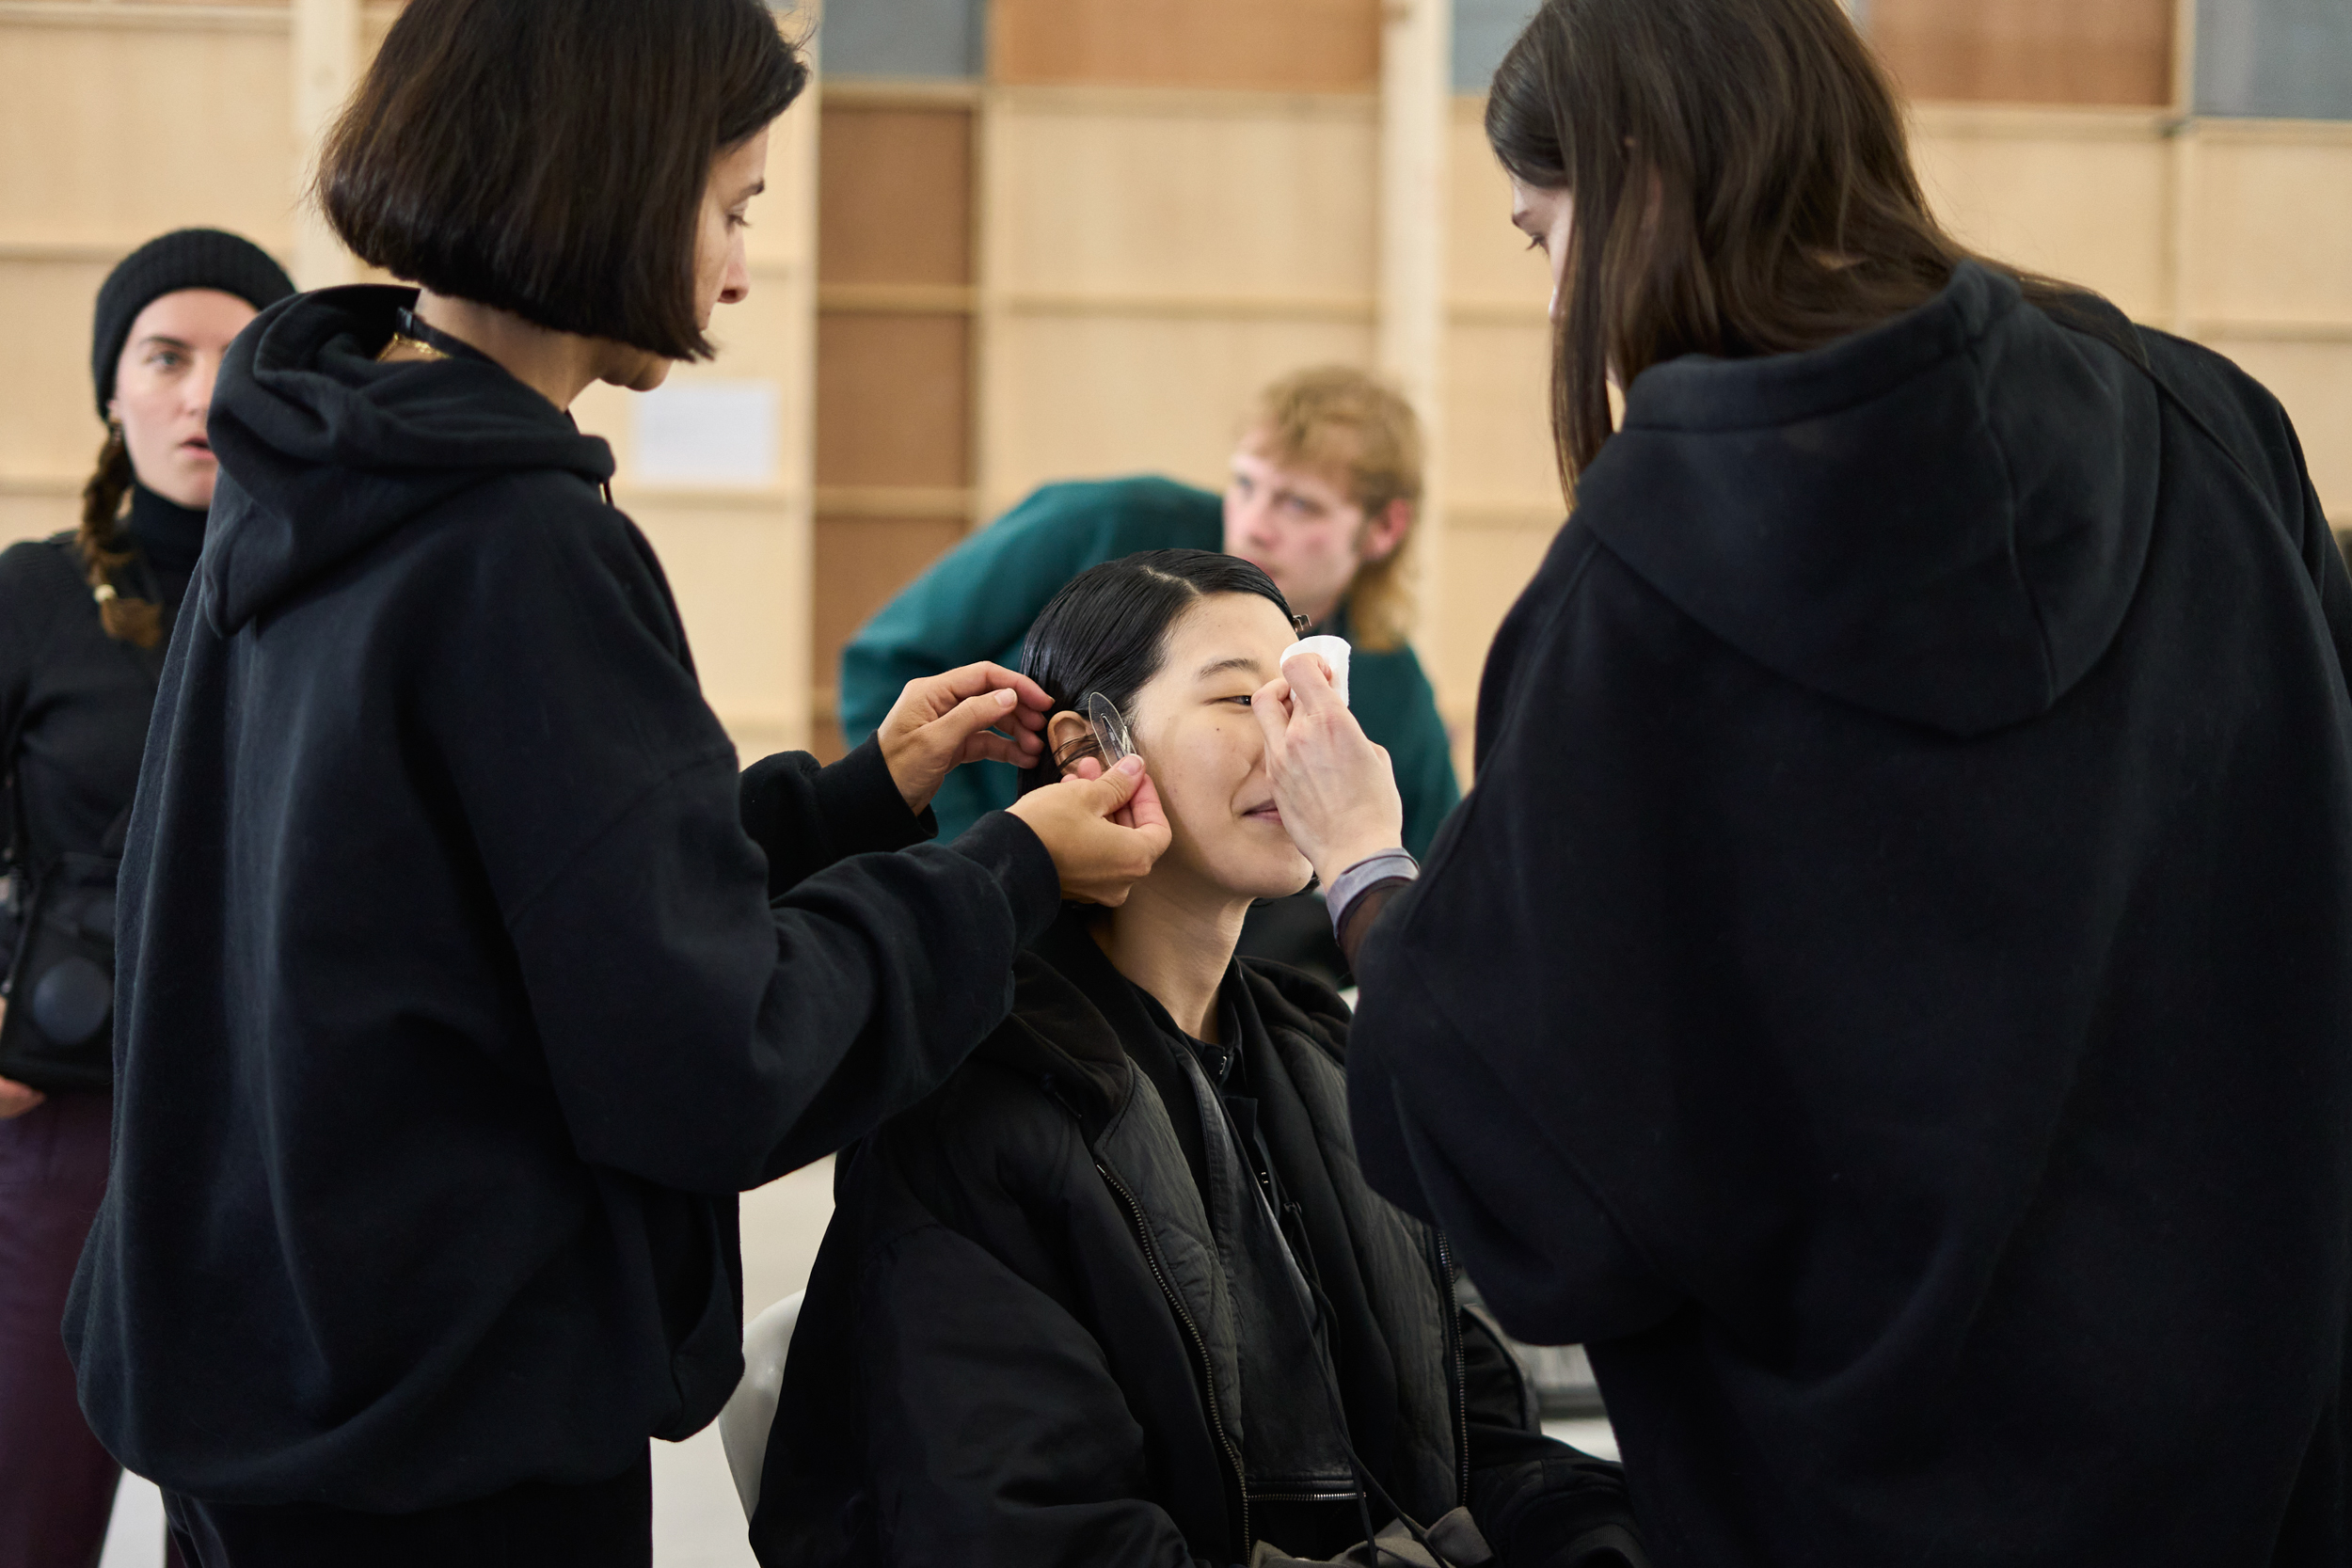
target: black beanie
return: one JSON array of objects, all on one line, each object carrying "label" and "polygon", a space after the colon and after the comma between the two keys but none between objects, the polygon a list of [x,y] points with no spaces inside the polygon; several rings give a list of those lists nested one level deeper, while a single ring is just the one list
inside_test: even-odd
[{"label": "black beanie", "polygon": [[274,259],[247,239],[217,230],[187,228],[147,242],[115,267],[97,295],[92,347],[92,368],[99,415],[104,420],[115,390],[117,366],[135,320],[149,304],[167,293],[188,289],[213,289],[243,298],[259,311],[296,292],[292,279]]}]

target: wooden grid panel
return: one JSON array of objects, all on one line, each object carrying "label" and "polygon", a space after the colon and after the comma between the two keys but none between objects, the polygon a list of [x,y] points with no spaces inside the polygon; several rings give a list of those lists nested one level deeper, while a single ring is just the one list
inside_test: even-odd
[{"label": "wooden grid panel", "polygon": [[1259,95],[1037,91],[999,94],[993,104],[989,165],[992,285],[1013,295],[1053,294],[1292,303],[1312,309],[1371,309],[1376,253],[1376,125],[1371,98],[1300,100]]},{"label": "wooden grid panel", "polygon": [[818,339],[817,473],[819,486],[961,486],[970,475],[970,323],[954,315],[850,314],[828,311],[819,317]]},{"label": "wooden grid panel", "polygon": [[819,319],[817,354],[817,515],[813,569],[817,607],[808,629],[817,755],[829,760],[844,750],[834,704],[840,650],[861,624],[962,535],[970,520],[973,468],[976,231],[975,118],[972,103],[943,95],[844,87],[828,89],[819,186]]},{"label": "wooden grid panel", "polygon": [[2173,103],[2174,0],[1869,0],[1866,15],[1868,38],[1908,95],[1921,100],[2163,106]]},{"label": "wooden grid panel", "polygon": [[2184,268],[2184,312],[2199,328],[2218,331],[2258,324],[2306,325],[2352,335],[2352,124],[2204,122],[2188,133],[2183,232],[2190,246]]},{"label": "wooden grid panel", "polygon": [[1004,84],[1079,83],[1107,85],[1216,87],[1305,92],[1367,90],[1378,77],[1381,14],[1378,0],[993,0],[990,7],[991,78]]},{"label": "wooden grid panel", "polygon": [[2095,289],[2137,320],[2162,320],[2170,309],[2171,157],[2160,116],[2132,111],[1995,111],[1931,104],[1916,111],[1914,137],[1915,160],[1933,210],[1961,241],[1989,257]]},{"label": "wooden grid panel", "polygon": [[819,275],[822,285],[966,285],[973,273],[972,115],[968,107],[861,103],[852,101],[828,103],[823,114],[819,185]]},{"label": "wooden grid panel", "polygon": [[229,229],[281,253],[292,237],[294,182],[300,152],[292,129],[288,33],[185,24],[108,24],[97,5],[91,25],[0,24],[0,158],[7,199],[0,202],[0,240],[101,244],[124,249],[172,228],[198,225]]}]

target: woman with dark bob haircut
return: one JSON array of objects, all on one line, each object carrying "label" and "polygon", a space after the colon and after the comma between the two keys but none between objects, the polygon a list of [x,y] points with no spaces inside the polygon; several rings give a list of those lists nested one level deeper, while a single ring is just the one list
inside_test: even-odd
[{"label": "woman with dark bob haircut", "polygon": [[929,845],[928,800],[960,760],[1035,758],[1047,701],[1032,681],[988,664],[911,683],[874,740],[828,768],[792,752],[738,773],[730,741],[703,700],[670,591],[644,539],[609,501],[612,454],[564,412],[592,381],[652,388],[675,359],[706,356],[712,308],[744,297],[743,209],[762,184],[769,125],[803,88],[806,69],[756,0],[410,0],[329,142],[319,182],[327,214],[362,259],[421,283],[299,295],[262,313],[230,347],[210,414],[221,471],[201,561],[170,646],[122,862],[113,1179],[83,1258],[66,1320],[84,1410],[111,1452],[161,1485],[182,1547],[199,1564],[638,1564],[650,1561],[648,1434],[681,1439],[716,1415],[741,1370],[736,1194],[834,1149],[933,1088],[1005,1015],[1014,956],[1073,897],[1117,903],[1168,839],[1139,768],[1040,791],[946,845]]},{"label": "woman with dark bob haircut", "polygon": [[2278,401],[2217,354],[2130,323],[2103,301],[1967,254],[1927,211],[1889,86],[1836,0],[1546,0],[1496,74],[1486,126],[1555,278],[1554,425],[1575,511],[1495,641],[1479,697],[1476,784],[1413,879],[1383,770],[1310,662],[1257,699],[1282,816],[1325,879],[1362,989],[1349,1067],[1357,1148],[1373,1186],[1449,1232],[1505,1327],[1524,1339],[1587,1343],[1650,1549],[1672,1566],[2342,1564],[2352,1560],[2352,589]]}]

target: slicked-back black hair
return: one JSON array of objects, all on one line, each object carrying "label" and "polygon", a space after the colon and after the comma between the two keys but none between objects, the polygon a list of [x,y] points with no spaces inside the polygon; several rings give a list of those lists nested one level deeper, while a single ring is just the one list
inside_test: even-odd
[{"label": "slicked-back black hair", "polygon": [[[1068,582],[1033,623],[1024,645],[1023,670],[1053,698],[1055,711],[1082,711],[1088,694],[1100,691],[1124,711],[1163,665],[1169,631],[1184,612],[1208,595],[1251,593],[1268,600],[1290,618],[1293,612],[1278,587],[1262,569],[1241,558],[1203,549],[1168,549],[1137,553],[1094,566]],[[1051,749],[1021,775],[1025,792],[1059,778],[1061,763],[1098,752],[1089,739],[1056,759]]]},{"label": "slicked-back black hair", "polygon": [[547,328],[623,341],[675,359],[706,358],[714,351],[695,321],[694,265],[700,213],[714,157],[770,124],[804,88],[808,68],[760,0],[408,0],[364,80],[330,133],[321,164],[316,193],[334,230],[359,258],[437,293],[508,310]]}]

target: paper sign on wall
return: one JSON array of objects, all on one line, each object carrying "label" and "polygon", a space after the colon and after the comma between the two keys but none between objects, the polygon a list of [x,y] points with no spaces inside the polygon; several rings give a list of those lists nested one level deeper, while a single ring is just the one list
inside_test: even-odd
[{"label": "paper sign on wall", "polygon": [[641,483],[759,487],[772,483],[776,476],[779,385],[770,380],[696,380],[672,383],[635,399],[635,477]]}]

